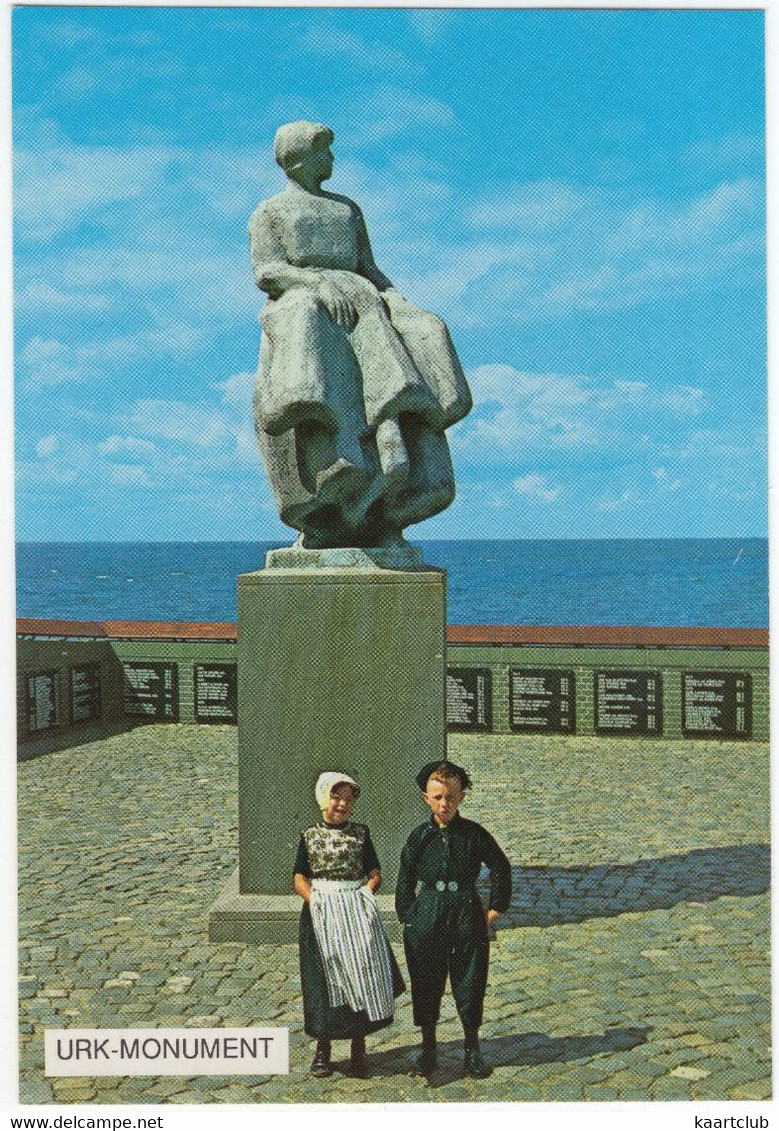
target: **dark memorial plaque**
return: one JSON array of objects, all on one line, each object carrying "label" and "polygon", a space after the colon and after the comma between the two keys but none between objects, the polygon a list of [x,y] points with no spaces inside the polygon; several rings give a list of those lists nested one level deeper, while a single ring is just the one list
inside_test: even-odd
[{"label": "dark memorial plaque", "polygon": [[595,729],[597,733],[638,735],[660,734],[662,730],[661,678],[659,673],[636,671],[600,671],[595,673]]},{"label": "dark memorial plaque", "polygon": [[447,727],[451,730],[490,730],[492,725],[491,671],[487,669],[467,668],[447,668],[446,689],[446,703]]},{"label": "dark memorial plaque", "polygon": [[98,663],[71,668],[70,673],[71,707],[71,722],[75,723],[100,718],[101,714],[101,696],[100,667]]},{"label": "dark memorial plaque", "polygon": [[511,730],[529,733],[573,733],[575,729],[575,678],[573,672],[555,669],[538,669],[510,668],[509,673],[509,718]]},{"label": "dark memorial plaque", "polygon": [[151,662],[124,662],[123,666],[124,682],[124,711],[125,715],[144,716],[150,719],[178,721],[178,678],[177,665]]},{"label": "dark memorial plaque", "polygon": [[29,732],[44,731],[58,725],[61,721],[60,706],[60,685],[59,674],[54,671],[46,671],[26,676],[26,708],[27,724]]},{"label": "dark memorial plaque", "polygon": [[237,723],[237,664],[195,664],[195,715],[198,722]]},{"label": "dark memorial plaque", "polygon": [[684,734],[733,738],[751,738],[752,724],[752,683],[750,675],[744,673],[699,671],[682,673],[682,729]]}]

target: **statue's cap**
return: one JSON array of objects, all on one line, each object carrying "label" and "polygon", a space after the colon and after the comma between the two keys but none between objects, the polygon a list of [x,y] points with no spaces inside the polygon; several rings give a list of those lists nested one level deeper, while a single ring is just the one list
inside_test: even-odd
[{"label": "statue's cap", "polygon": [[458,779],[463,790],[470,788],[472,783],[469,775],[464,768],[451,762],[447,759],[439,759],[428,763],[419,771],[416,777],[417,784],[421,790],[426,791],[428,782],[431,776],[435,776],[436,771],[442,771],[447,778],[454,777]]},{"label": "statue's cap", "polygon": [[323,124],[302,120],[281,125],[276,132],[274,146],[274,155],[277,162],[286,172],[292,169],[312,150],[317,143],[324,139],[328,145],[333,142],[333,131]]}]

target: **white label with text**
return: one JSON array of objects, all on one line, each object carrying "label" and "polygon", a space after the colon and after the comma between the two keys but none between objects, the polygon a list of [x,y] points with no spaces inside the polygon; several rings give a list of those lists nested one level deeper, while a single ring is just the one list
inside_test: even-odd
[{"label": "white label with text", "polygon": [[289,1031],[285,1028],[246,1028],[231,1029],[164,1028],[136,1029],[50,1029],[45,1031],[45,1073],[46,1077],[245,1075],[285,1074],[289,1072]]}]

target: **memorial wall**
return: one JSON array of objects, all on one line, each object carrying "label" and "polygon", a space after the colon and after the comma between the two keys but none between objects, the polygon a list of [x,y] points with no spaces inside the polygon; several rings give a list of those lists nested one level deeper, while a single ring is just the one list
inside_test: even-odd
[{"label": "memorial wall", "polygon": [[[449,730],[479,733],[573,735],[768,740],[768,630],[617,627],[448,626],[446,704]],[[20,742],[93,722],[132,726],[146,722],[237,723],[237,662],[236,627],[232,624],[184,624],[149,622],[80,622],[21,620],[17,623],[18,727]]]}]

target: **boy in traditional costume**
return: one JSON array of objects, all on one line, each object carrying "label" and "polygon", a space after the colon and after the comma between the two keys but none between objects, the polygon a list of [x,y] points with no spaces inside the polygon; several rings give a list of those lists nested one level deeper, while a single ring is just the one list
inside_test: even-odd
[{"label": "boy in traditional costume", "polygon": [[[411,983],[414,1023],[422,1028],[422,1048],[416,1062],[418,1070],[428,1076],[436,1067],[436,1026],[448,974],[464,1033],[464,1072],[474,1078],[484,1078],[492,1072],[481,1056],[479,1038],[489,961],[488,929],[509,906],[511,890],[511,865],[493,837],[480,825],[459,815],[458,809],[472,783],[466,770],[448,761],[426,764],[416,778],[432,817],[411,832],[402,853],[396,892],[396,910],[404,925],[404,945]],[[483,863],[490,872],[490,898],[485,910],[474,887]]]}]

